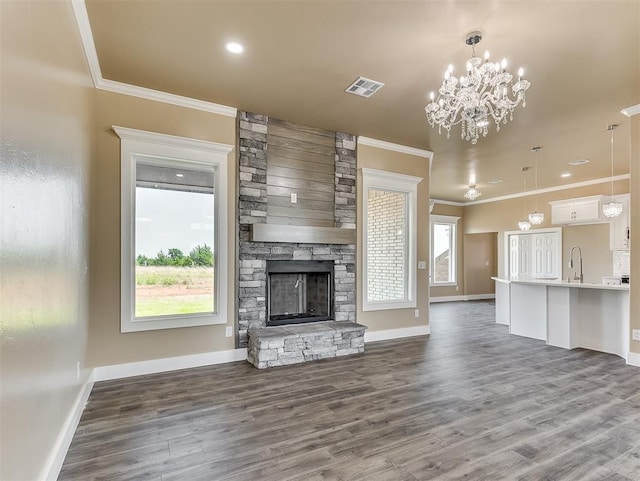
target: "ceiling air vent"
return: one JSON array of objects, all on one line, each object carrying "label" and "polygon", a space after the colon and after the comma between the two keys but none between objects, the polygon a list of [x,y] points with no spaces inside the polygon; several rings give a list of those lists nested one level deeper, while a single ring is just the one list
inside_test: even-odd
[{"label": "ceiling air vent", "polygon": [[363,77],[358,77],[345,91],[345,92],[368,98],[370,97],[381,88],[384,86],[384,83],[379,82]]}]

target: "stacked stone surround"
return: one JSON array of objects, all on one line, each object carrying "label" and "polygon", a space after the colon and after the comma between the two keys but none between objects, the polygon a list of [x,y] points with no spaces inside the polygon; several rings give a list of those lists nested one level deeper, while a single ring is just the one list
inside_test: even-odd
[{"label": "stacked stone surround", "polygon": [[259,369],[286,365],[346,355],[356,354],[364,352],[364,334],[366,327],[354,322],[344,322],[325,321],[298,325],[263,328],[250,328],[247,360]]},{"label": "stacked stone surround", "polygon": [[[334,312],[336,321],[356,321],[356,281],[355,277],[356,245],[316,244],[306,244],[278,242],[254,242],[250,240],[250,224],[267,223],[267,187],[266,183],[268,154],[267,150],[268,116],[239,112],[239,187],[238,214],[239,226],[238,305],[237,338],[239,347],[247,347],[249,328],[262,328],[266,326],[266,260],[334,260]],[[356,147],[355,136],[336,132],[335,177],[335,227],[356,229]]]}]

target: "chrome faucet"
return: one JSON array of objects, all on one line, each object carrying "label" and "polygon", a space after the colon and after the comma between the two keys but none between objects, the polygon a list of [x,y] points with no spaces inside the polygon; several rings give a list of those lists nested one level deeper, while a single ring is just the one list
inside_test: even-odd
[{"label": "chrome faucet", "polygon": [[570,251],[570,255],[569,268],[572,269],[574,268],[573,259],[573,253],[575,249],[578,249],[579,273],[580,271],[579,277],[574,270],[574,276],[573,280],[579,281],[579,283],[583,283],[584,279],[583,273],[582,254],[580,246],[572,246]]}]

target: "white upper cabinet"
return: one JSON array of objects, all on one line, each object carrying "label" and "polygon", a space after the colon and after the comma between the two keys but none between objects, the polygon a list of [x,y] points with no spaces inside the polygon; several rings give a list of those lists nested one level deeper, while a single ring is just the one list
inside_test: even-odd
[{"label": "white upper cabinet", "polygon": [[610,220],[610,250],[628,250],[630,242],[629,236],[630,228],[629,194],[624,194],[622,195],[614,196],[615,199],[623,204],[623,212],[617,217]]},{"label": "white upper cabinet", "polygon": [[550,202],[552,212],[551,221],[553,225],[572,224],[586,224],[607,222],[607,220],[601,212],[602,195],[571,199]]}]

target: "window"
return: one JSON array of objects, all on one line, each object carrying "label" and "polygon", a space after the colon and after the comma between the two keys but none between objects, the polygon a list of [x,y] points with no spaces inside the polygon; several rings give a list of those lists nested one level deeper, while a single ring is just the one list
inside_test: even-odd
[{"label": "window", "polygon": [[456,285],[456,229],[458,217],[431,215],[431,254],[430,258],[431,274],[431,285],[435,286],[450,285]]},{"label": "window", "polygon": [[363,237],[365,248],[363,254],[363,275],[365,282],[363,297],[363,311],[416,307],[416,226],[417,184],[423,179],[416,177],[363,168]]},{"label": "window", "polygon": [[119,127],[113,127],[121,139],[121,332],[128,332],[226,323],[227,269],[227,156],[233,146],[141,131]]}]

